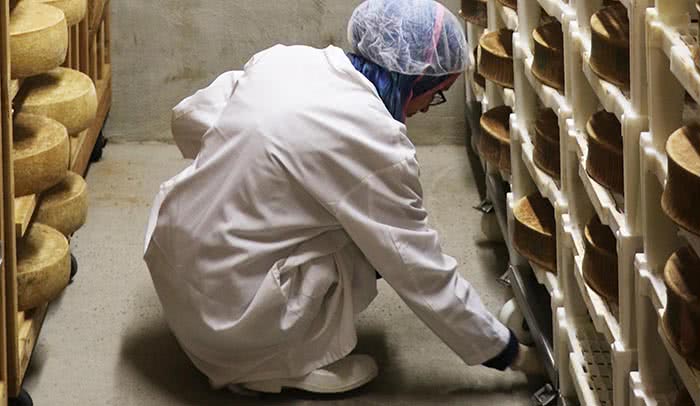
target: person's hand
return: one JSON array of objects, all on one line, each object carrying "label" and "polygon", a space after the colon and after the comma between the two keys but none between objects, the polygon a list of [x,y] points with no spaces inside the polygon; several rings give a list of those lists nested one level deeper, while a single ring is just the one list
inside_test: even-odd
[{"label": "person's hand", "polygon": [[519,346],[519,351],[518,355],[511,366],[511,370],[519,371],[531,376],[540,375],[540,376],[545,375],[545,370],[538,358],[534,348],[525,346],[521,344]]}]

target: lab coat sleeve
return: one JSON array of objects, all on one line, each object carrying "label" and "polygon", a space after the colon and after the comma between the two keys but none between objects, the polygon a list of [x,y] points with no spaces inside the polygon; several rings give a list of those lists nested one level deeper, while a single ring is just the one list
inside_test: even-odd
[{"label": "lab coat sleeve", "polygon": [[198,155],[202,145],[202,138],[206,133],[217,121],[221,113],[225,108],[238,80],[243,75],[243,71],[231,71],[223,74],[207,87],[186,98],[173,109],[171,127],[174,140],[184,158],[193,159]]},{"label": "lab coat sleeve", "polygon": [[477,293],[457,271],[456,260],[442,252],[437,232],[429,227],[427,220],[428,215],[423,205],[418,165],[413,157],[368,176],[346,194],[336,207],[336,217],[370,262],[422,321],[469,365],[481,364],[501,354],[509,343],[510,333],[483,305]]}]

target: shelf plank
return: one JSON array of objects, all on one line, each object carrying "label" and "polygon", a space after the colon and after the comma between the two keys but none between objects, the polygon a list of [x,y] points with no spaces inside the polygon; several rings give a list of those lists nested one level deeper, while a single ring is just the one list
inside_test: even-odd
[{"label": "shelf plank", "polygon": [[38,202],[38,197],[35,195],[30,195],[21,197],[15,198],[15,209],[14,216],[15,220],[16,236],[19,239],[23,237],[29,226],[32,217]]},{"label": "shelf plank", "polygon": [[25,374],[30,361],[48,309],[48,303],[38,308],[30,311],[18,313],[18,326],[19,326],[17,339],[19,344],[19,355],[20,373],[18,377],[21,385]]}]

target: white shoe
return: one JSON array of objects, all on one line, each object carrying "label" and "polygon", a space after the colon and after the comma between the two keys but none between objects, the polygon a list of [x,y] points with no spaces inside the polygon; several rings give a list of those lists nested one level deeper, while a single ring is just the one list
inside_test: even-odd
[{"label": "white shoe", "polygon": [[378,368],[376,363],[369,355],[350,355],[332,364],[316,370],[303,377],[254,382],[246,383],[242,385],[245,389],[263,393],[280,393],[283,388],[292,388],[314,393],[328,394],[348,392],[363,386],[373,380],[378,374]]}]

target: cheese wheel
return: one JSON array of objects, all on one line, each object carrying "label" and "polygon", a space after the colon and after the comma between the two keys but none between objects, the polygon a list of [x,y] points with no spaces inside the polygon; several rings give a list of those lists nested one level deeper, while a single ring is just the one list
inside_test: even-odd
[{"label": "cheese wheel", "polygon": [[588,286],[605,299],[617,303],[619,295],[618,286],[618,262],[616,240],[614,235],[609,227],[602,224],[596,215],[585,228],[585,245],[586,249],[583,261],[583,272],[584,278]]},{"label": "cheese wheel", "polygon": [[695,234],[700,235],[700,214],[698,209],[700,205],[700,155],[700,126],[693,125],[681,128],[672,134],[667,141],[666,148],[668,159],[668,176],[665,189],[662,198],[662,207],[665,212],[672,220],[683,228]]},{"label": "cheese wheel", "polygon": [[664,271],[664,278],[667,289],[667,305],[662,324],[664,332],[674,347],[688,362],[693,368],[700,369],[700,271],[700,259],[692,249],[684,247],[672,255],[667,262]]},{"label": "cheese wheel", "polygon": [[534,62],[532,70],[533,75],[546,85],[554,88],[563,92],[565,79],[564,70],[563,35],[561,23],[555,20],[539,27],[533,31],[534,49]]},{"label": "cheese wheel", "polygon": [[541,109],[537,115],[535,127],[534,151],[533,158],[535,165],[540,169],[556,180],[560,180],[560,131],[557,114],[551,109]]},{"label": "cheese wheel", "polygon": [[68,46],[68,32],[66,20],[62,11],[49,5],[31,1],[23,1],[16,6],[11,13],[9,26],[11,62],[11,75],[12,79],[33,76],[50,70],[62,65],[66,57]]},{"label": "cheese wheel", "polygon": [[630,75],[629,50],[629,37],[630,33],[628,13],[627,7],[620,3],[616,3],[600,10],[591,17],[591,51],[590,64],[593,71],[603,79],[625,89],[629,88]]},{"label": "cheese wheel", "polygon": [[24,311],[40,306],[56,298],[69,283],[70,271],[70,253],[68,241],[59,231],[39,223],[34,223],[23,239],[18,241],[17,248],[17,281],[19,310]]},{"label": "cheese wheel", "polygon": [[52,188],[42,193],[41,200],[35,215],[35,221],[49,226],[59,231],[67,236],[71,235],[84,225],[87,217],[88,206],[87,195],[87,184],[81,176],[72,172],[68,172],[67,176],[58,184]]},{"label": "cheese wheel", "polygon": [[556,235],[554,209],[547,199],[537,193],[520,199],[516,204],[513,210],[514,220],[514,247],[523,257],[553,273],[557,273]]},{"label": "cheese wheel", "polygon": [[35,114],[44,115],[62,123],[70,135],[76,136],[91,125],[95,118],[97,110],[97,99],[95,85],[88,76],[78,71],[61,67],[40,75],[27,79],[22,88],[20,111]]},{"label": "cheese wheel", "polygon": [[63,11],[68,25],[72,26],[77,24],[84,19],[87,13],[87,0],[32,0],[38,2],[45,3],[58,8]]},{"label": "cheese wheel", "polygon": [[59,123],[46,117],[23,113],[17,115],[14,121],[13,142],[13,153],[15,184],[15,196],[21,196],[35,194],[48,189],[59,183],[65,177],[69,164],[69,139],[65,128]]},{"label": "cheese wheel", "polygon": [[462,0],[460,14],[466,22],[482,27],[487,27],[487,2],[483,0]]},{"label": "cheese wheel", "polygon": [[484,113],[480,119],[480,123],[482,131],[479,141],[478,148],[481,155],[486,161],[503,171],[507,172],[511,172],[510,157],[510,125],[509,120],[512,110],[509,106],[503,105],[494,108]]},{"label": "cheese wheel", "polygon": [[513,31],[506,29],[487,33],[482,36],[479,41],[480,49],[478,65],[478,71],[484,78],[504,87],[513,89],[514,85],[513,45],[512,42]]},{"label": "cheese wheel", "polygon": [[620,123],[615,115],[604,111],[600,111],[592,116],[587,124],[588,144],[587,171],[590,177],[600,184],[620,195],[624,194],[624,173],[623,150],[623,141]]}]

